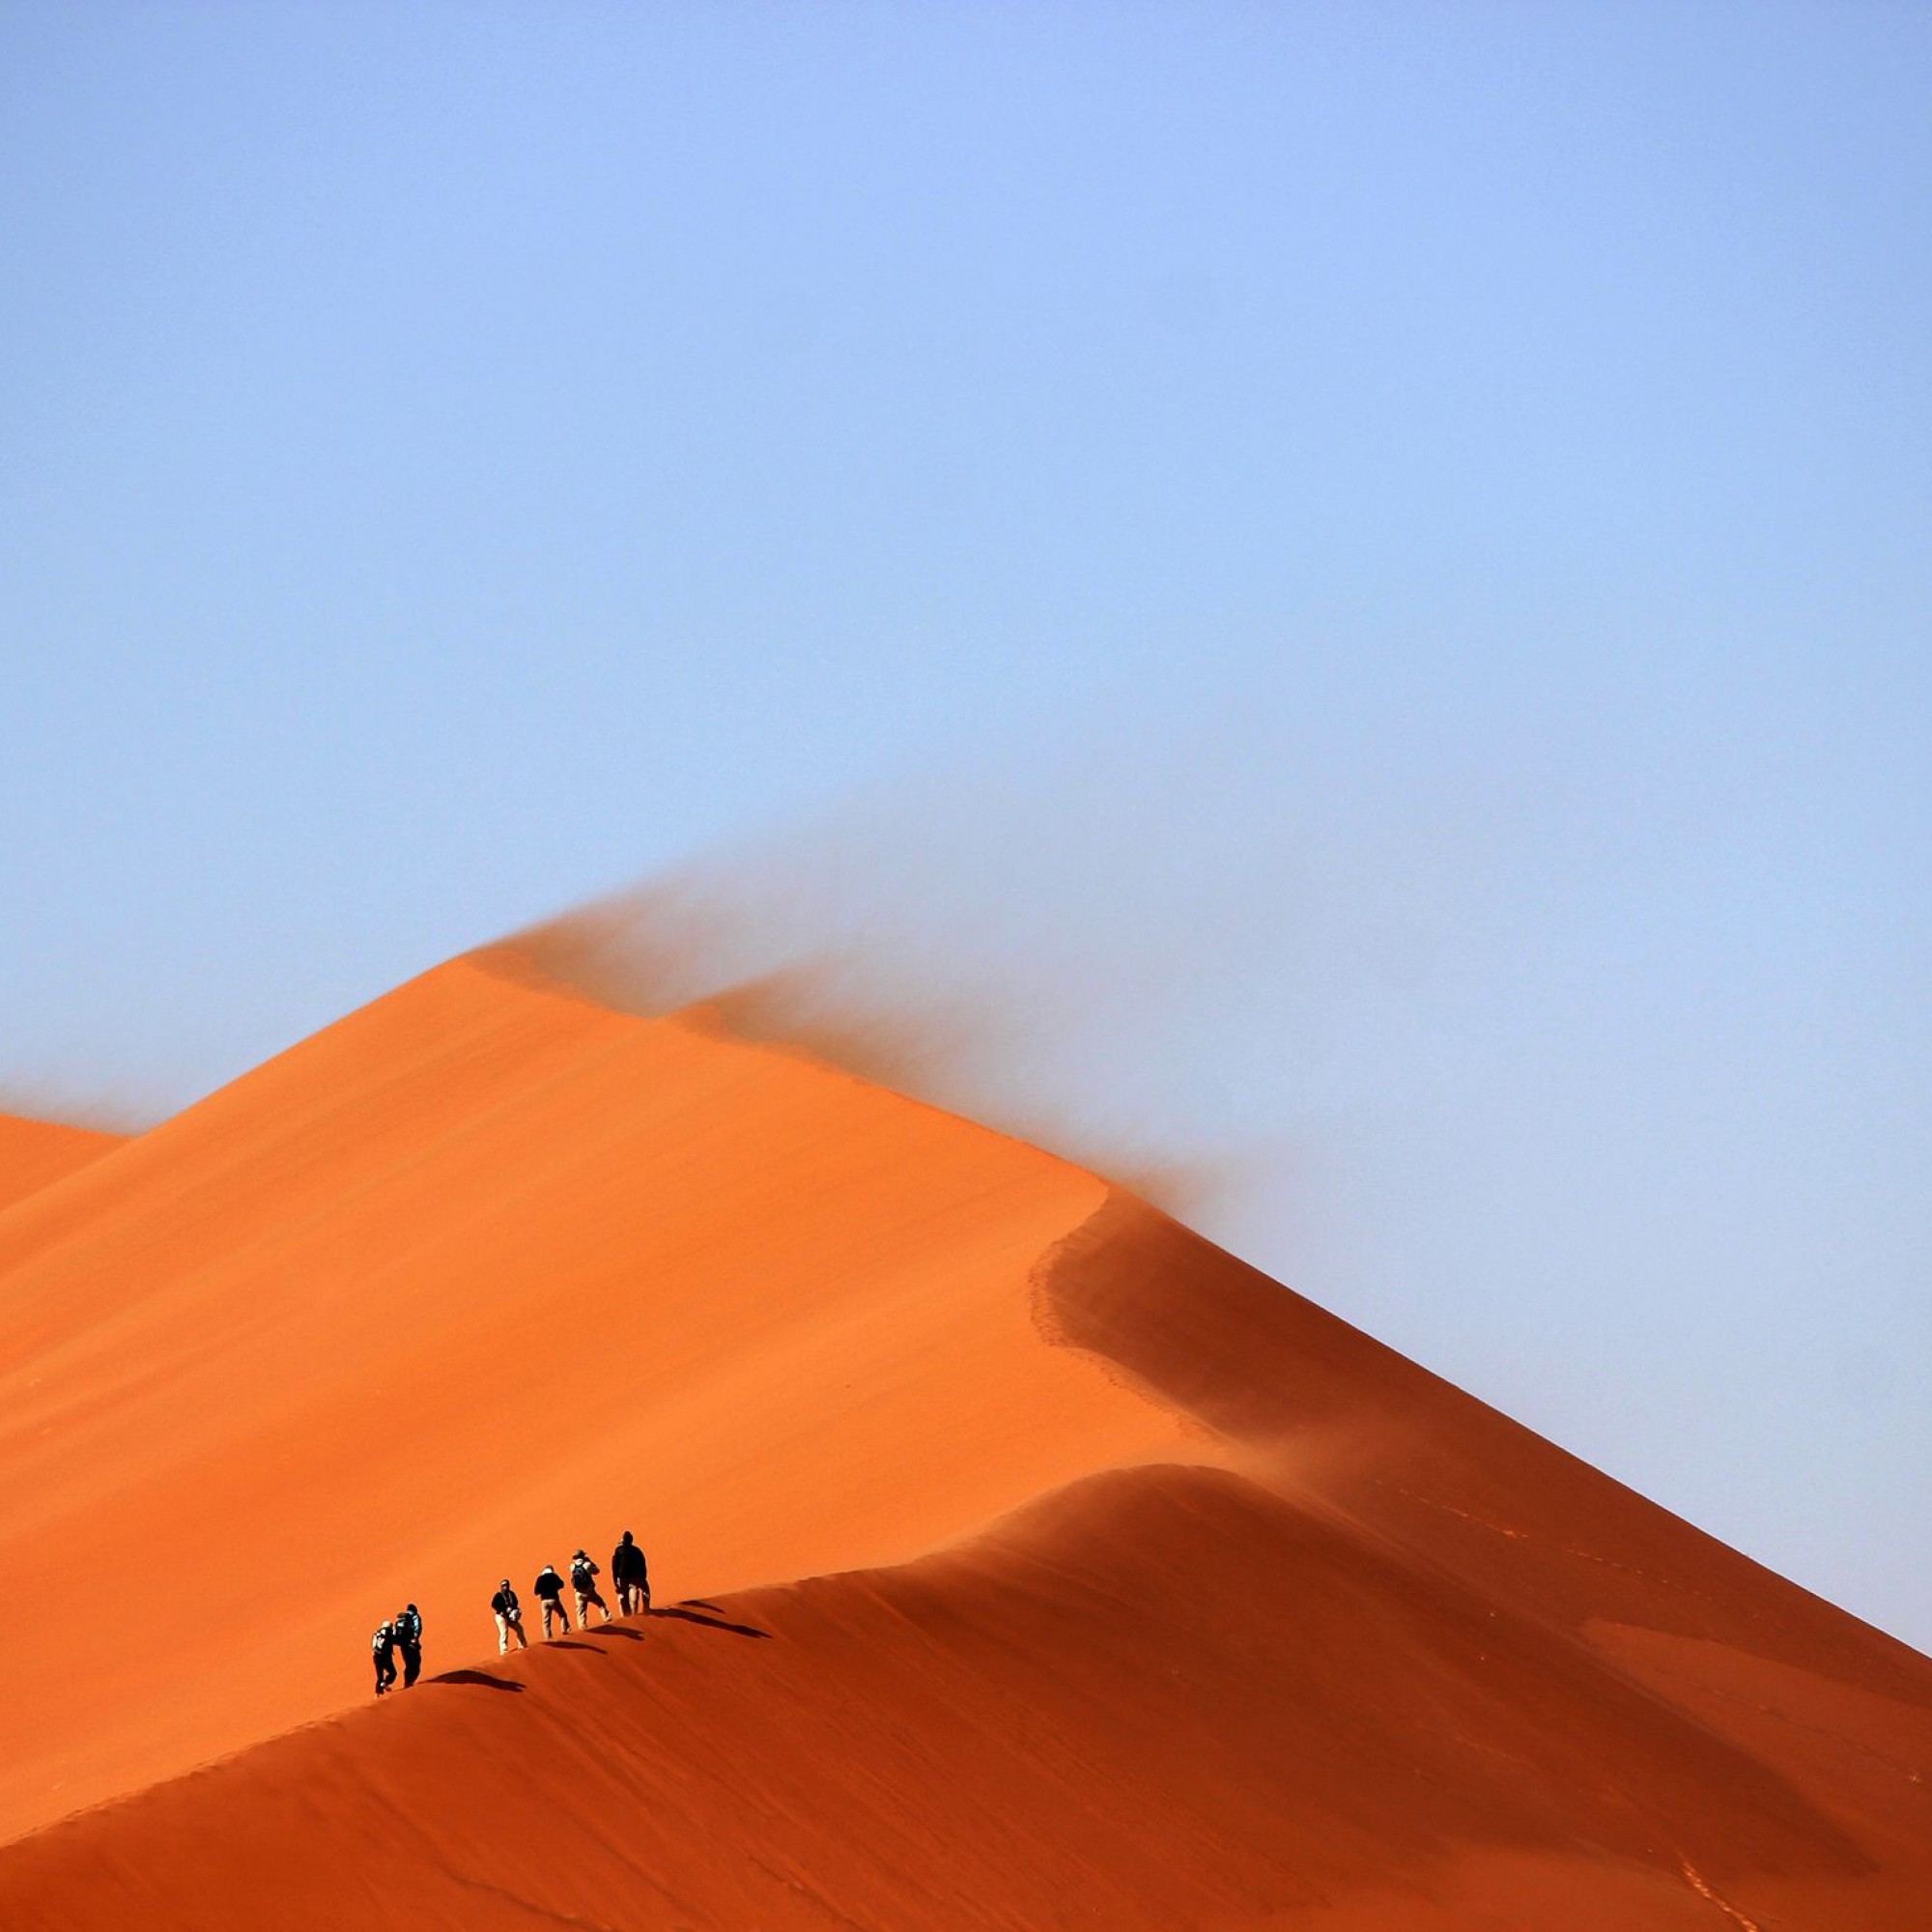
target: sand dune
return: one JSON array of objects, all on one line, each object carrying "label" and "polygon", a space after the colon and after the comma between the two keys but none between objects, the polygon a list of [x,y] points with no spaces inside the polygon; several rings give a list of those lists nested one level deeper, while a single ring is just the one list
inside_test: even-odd
[{"label": "sand dune", "polygon": [[[793,1054],[730,1038],[699,1013],[649,1022],[602,1009],[500,951],[440,967],[0,1218],[0,1563],[66,1605],[72,1574],[106,1588],[36,1634],[36,1669],[16,1683],[0,1795],[0,1916],[7,1925],[1208,1926],[1922,1929],[1932,1892],[1932,1663],[1727,1549],[1084,1171]],[[485,1602],[492,1584],[636,1526],[674,1612],[496,1664]],[[366,1705],[366,1629],[408,1596],[426,1611],[431,1668],[455,1674],[384,1706]]]},{"label": "sand dune", "polygon": [[1041,1255],[1101,1204],[1104,1185],[1058,1160],[793,1056],[714,1036],[700,1022],[645,1022],[506,977],[510,962],[486,957],[433,971],[0,1218],[0,1573],[42,1581],[60,1602],[98,1586],[128,1615],[56,1619],[37,1634],[37,1670],[13,1690],[15,1747],[0,1756],[0,1835],[21,1831],[357,1701],[368,1691],[367,1631],[409,1597],[424,1609],[431,1658],[471,1657],[495,1640],[486,1603],[495,1584],[634,1527],[657,1553],[663,1589],[704,1592],[917,1555],[1095,1465],[1195,1453],[1186,1424],[1038,1334],[1027,1283]]}]

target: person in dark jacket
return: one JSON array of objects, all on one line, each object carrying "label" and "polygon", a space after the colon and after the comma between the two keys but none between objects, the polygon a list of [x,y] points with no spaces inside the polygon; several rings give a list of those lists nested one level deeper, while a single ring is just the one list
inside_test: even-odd
[{"label": "person in dark jacket", "polygon": [[422,1663],[422,1618],[416,1605],[412,1602],[392,1620],[396,1634],[396,1641],[403,1660],[403,1688],[412,1688],[417,1681]]},{"label": "person in dark jacket", "polygon": [[650,1593],[646,1562],[643,1551],[635,1544],[632,1533],[626,1530],[613,1552],[611,1573],[618,1594],[620,1614],[627,1615],[650,1609]]},{"label": "person in dark jacket", "polygon": [[499,1636],[499,1655],[506,1653],[513,1634],[520,1648],[527,1648],[527,1639],[523,1628],[520,1602],[507,1577],[501,1580],[492,1602]]},{"label": "person in dark jacket", "polygon": [[574,1552],[570,1568],[570,1577],[580,1630],[587,1628],[588,1610],[592,1605],[602,1611],[604,1623],[612,1621],[611,1610],[596,1587],[595,1581],[600,1569],[582,1548]]},{"label": "person in dark jacket", "polygon": [[553,1636],[553,1616],[560,1623],[563,1633],[568,1634],[572,1627],[562,1601],[563,1580],[553,1565],[546,1565],[535,1579],[533,1589],[541,1604],[545,1638]]},{"label": "person in dark jacket", "polygon": [[385,1622],[377,1628],[372,1638],[372,1654],[375,1671],[375,1695],[382,1697],[396,1681],[397,1671],[394,1657],[396,1642],[396,1633],[392,1623]]}]

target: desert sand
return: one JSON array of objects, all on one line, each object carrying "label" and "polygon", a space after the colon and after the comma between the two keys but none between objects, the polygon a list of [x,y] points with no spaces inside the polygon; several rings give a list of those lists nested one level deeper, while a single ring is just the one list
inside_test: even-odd
[{"label": "desert sand", "polygon": [[[438,967],[146,1134],[79,1151],[20,1122],[1,1134],[0,1553],[17,1621],[0,1775],[0,1924],[13,1926],[1214,1927],[1919,1932],[1932,1921],[1932,1663],[1688,1525],[1080,1168],[781,1046],[735,1037],[711,1009],[643,1020],[574,992],[511,945]],[[497,1662],[488,1596],[632,1527],[651,1554],[657,1612]],[[423,1607],[430,1682],[378,1705],[369,1696],[368,1632],[407,1599]]]}]

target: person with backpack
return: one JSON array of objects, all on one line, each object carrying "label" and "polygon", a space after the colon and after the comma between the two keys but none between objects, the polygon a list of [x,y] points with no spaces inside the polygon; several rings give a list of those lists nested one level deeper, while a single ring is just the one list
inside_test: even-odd
[{"label": "person with backpack", "polygon": [[620,1614],[627,1616],[650,1608],[650,1591],[644,1552],[634,1542],[632,1531],[626,1530],[613,1552],[611,1572],[618,1594]]},{"label": "person with backpack", "polygon": [[564,1634],[568,1634],[572,1628],[562,1601],[563,1579],[553,1566],[547,1564],[535,1579],[533,1590],[541,1602],[544,1634],[547,1640],[553,1635],[553,1616],[560,1623]]},{"label": "person with backpack", "polygon": [[403,1658],[403,1688],[412,1688],[417,1681],[422,1663],[422,1617],[417,1607],[412,1602],[392,1620],[396,1634],[396,1641]]},{"label": "person with backpack", "polygon": [[499,1656],[508,1652],[512,1634],[520,1648],[527,1648],[527,1639],[523,1628],[520,1603],[509,1579],[504,1577],[492,1600],[492,1608],[495,1613],[499,1639]]},{"label": "person with backpack", "polygon": [[375,1671],[375,1694],[379,1697],[384,1695],[396,1680],[397,1672],[394,1657],[397,1634],[392,1623],[384,1622],[377,1628],[372,1638],[372,1654]]},{"label": "person with backpack", "polygon": [[609,1624],[612,1620],[610,1608],[596,1588],[595,1580],[600,1569],[582,1548],[573,1552],[570,1574],[580,1630],[586,1628],[588,1608],[593,1605],[603,1612],[603,1621]]}]

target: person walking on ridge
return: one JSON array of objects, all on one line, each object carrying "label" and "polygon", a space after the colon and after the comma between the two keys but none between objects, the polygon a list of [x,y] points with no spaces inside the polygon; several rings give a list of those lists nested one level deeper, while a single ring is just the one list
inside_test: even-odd
[{"label": "person walking on ridge", "polygon": [[375,1694],[379,1697],[384,1696],[396,1680],[397,1672],[394,1657],[397,1634],[392,1623],[384,1622],[377,1628],[372,1638],[372,1654],[375,1671]]},{"label": "person walking on ridge", "polygon": [[611,1612],[594,1584],[600,1569],[582,1548],[573,1552],[570,1575],[580,1631],[587,1627],[588,1608],[593,1605],[602,1611],[604,1623],[612,1621]]},{"label": "person walking on ridge", "polygon": [[397,1643],[403,1658],[403,1689],[412,1688],[417,1681],[422,1663],[422,1617],[415,1605],[412,1603],[393,1619]]},{"label": "person walking on ridge", "polygon": [[507,1654],[513,1634],[519,1648],[527,1648],[527,1639],[523,1628],[520,1603],[509,1579],[504,1577],[492,1600],[499,1639],[499,1655]]},{"label": "person walking on ridge", "polygon": [[644,1551],[635,1544],[632,1531],[626,1530],[613,1552],[611,1573],[617,1590],[620,1614],[627,1616],[650,1608],[650,1591]]},{"label": "person walking on ridge", "polygon": [[553,1615],[561,1624],[562,1632],[567,1634],[572,1627],[562,1601],[563,1580],[554,1567],[547,1564],[535,1579],[533,1589],[541,1604],[545,1639],[550,1639],[553,1634]]}]

